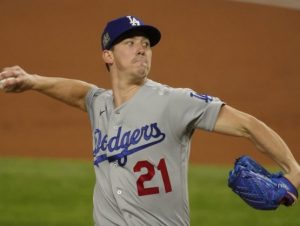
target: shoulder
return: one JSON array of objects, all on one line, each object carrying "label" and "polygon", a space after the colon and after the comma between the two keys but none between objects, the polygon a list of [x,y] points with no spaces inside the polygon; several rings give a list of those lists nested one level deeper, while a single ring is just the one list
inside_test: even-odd
[{"label": "shoulder", "polygon": [[175,88],[168,85],[164,84],[148,79],[144,86],[146,89],[155,91],[156,92],[161,95],[167,95],[171,96],[182,95],[190,95],[190,93],[194,90],[192,90],[188,88]]},{"label": "shoulder", "polygon": [[103,100],[110,98],[112,99],[112,92],[111,90],[107,90],[103,88],[100,88],[96,86],[93,86],[88,92],[86,96],[86,100],[87,108],[89,108],[94,104],[97,102],[101,102]]},{"label": "shoulder", "polygon": [[102,88],[100,88],[96,86],[95,86],[91,88],[87,94],[87,97],[91,98],[104,97],[110,97],[112,96],[112,92],[113,91]]},{"label": "shoulder", "polygon": [[176,87],[172,87],[168,85],[159,83],[151,80],[148,80],[144,86],[148,93],[148,95],[154,96],[165,99],[172,105],[174,104],[175,105],[182,102],[187,103],[195,102],[197,105],[200,99],[201,100],[205,103],[211,102],[212,101],[218,99],[218,98],[213,97],[206,94],[196,93],[193,89],[189,88]]},{"label": "shoulder", "polygon": [[178,87],[179,88],[172,87],[168,85],[153,81],[148,79],[144,86],[148,88],[156,91],[161,94],[166,94],[173,98],[185,99],[187,98],[189,99],[202,100],[206,102],[210,102],[214,100],[218,100],[220,98],[213,96],[211,96],[205,93],[200,93],[190,88],[186,88]]}]

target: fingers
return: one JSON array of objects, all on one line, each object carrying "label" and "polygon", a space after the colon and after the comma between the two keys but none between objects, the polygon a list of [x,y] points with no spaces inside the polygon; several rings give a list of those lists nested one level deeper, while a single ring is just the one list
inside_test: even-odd
[{"label": "fingers", "polygon": [[293,193],[289,192],[287,193],[292,197],[294,201],[292,205],[296,203],[298,200],[298,199]]},{"label": "fingers", "polygon": [[24,72],[21,67],[17,66],[12,66],[14,67],[7,67],[2,70],[2,72],[0,72],[0,80],[1,80],[11,77],[19,77]]},{"label": "fingers", "polygon": [[5,92],[20,92],[25,91],[29,87],[27,83],[29,75],[20,67],[18,66],[14,66],[12,67],[8,67],[4,68],[2,72],[0,72],[0,82],[1,84],[0,89]]},{"label": "fingers", "polygon": [[14,88],[16,85],[15,81],[13,80],[16,80],[12,77],[10,78],[6,78],[8,79],[1,80],[1,84],[0,89],[5,92],[11,92]]},{"label": "fingers", "polygon": [[280,202],[280,204],[282,204],[288,207],[295,205],[297,201],[297,197],[292,193],[288,192],[287,193],[282,199]]}]

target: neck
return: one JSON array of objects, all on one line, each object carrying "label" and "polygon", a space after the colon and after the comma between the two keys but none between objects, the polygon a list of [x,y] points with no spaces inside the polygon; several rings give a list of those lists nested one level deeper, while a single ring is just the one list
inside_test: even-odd
[{"label": "neck", "polygon": [[147,78],[135,79],[137,80],[123,79],[128,77],[125,76],[127,75],[120,76],[122,75],[115,75],[111,74],[111,81],[113,94],[114,98],[114,102],[115,108],[116,108],[120,106],[134,96],[141,86],[146,82]]}]

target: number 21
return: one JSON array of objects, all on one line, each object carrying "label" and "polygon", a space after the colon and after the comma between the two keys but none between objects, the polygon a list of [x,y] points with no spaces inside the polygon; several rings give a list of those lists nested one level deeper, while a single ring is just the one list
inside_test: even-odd
[{"label": "number 21", "polygon": [[[159,187],[151,187],[145,188],[144,183],[146,181],[151,181],[156,172],[154,166],[149,162],[145,160],[137,162],[133,169],[135,173],[136,172],[140,172],[143,167],[147,170],[147,173],[140,175],[137,181],[137,187],[138,195],[141,196],[147,195],[158,194],[159,192]],[[165,159],[162,158],[159,162],[157,168],[161,173],[162,179],[164,184],[165,192],[167,193],[172,191],[172,189],[168,173],[166,164]]]}]

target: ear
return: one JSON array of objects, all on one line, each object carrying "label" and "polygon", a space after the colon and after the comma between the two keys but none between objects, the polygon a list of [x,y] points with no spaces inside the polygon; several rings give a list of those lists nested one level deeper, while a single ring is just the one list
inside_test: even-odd
[{"label": "ear", "polygon": [[104,63],[108,64],[112,64],[113,62],[113,58],[114,60],[113,56],[112,51],[108,50],[104,50],[102,54],[102,56]]}]

